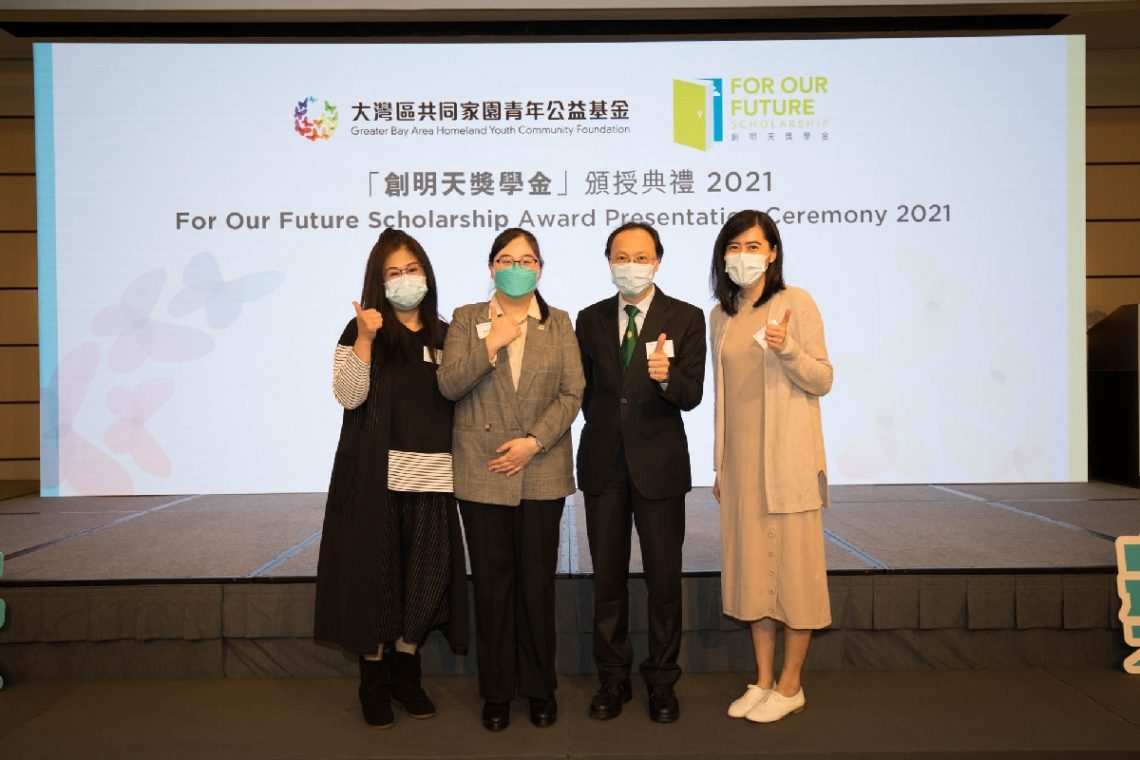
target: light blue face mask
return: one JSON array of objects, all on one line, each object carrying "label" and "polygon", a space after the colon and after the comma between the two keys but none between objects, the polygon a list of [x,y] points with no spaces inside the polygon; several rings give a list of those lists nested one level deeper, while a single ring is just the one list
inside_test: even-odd
[{"label": "light blue face mask", "polygon": [[494,280],[496,288],[505,295],[511,298],[520,298],[535,290],[537,283],[537,272],[533,269],[516,264],[511,265],[513,266],[495,271]]},{"label": "light blue face mask", "polygon": [[766,255],[762,254],[741,253],[739,254],[727,254],[724,258],[726,275],[738,286],[745,289],[753,287],[765,273],[768,265]]},{"label": "light blue face mask", "polygon": [[422,302],[428,291],[426,277],[422,275],[403,274],[384,283],[386,298],[392,303],[395,308],[406,311],[416,308]]},{"label": "light blue face mask", "polygon": [[640,293],[653,283],[655,273],[653,264],[624,263],[611,265],[611,275],[613,283],[624,296],[631,297]]}]

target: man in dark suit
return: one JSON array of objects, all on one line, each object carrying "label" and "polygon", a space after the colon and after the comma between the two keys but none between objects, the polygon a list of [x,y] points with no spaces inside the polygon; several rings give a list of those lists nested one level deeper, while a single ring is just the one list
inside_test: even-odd
[{"label": "man in dark suit", "polygon": [[673,686],[681,674],[677,661],[681,638],[681,552],[685,527],[685,495],[691,488],[689,452],[681,412],[694,408],[702,398],[706,351],[704,315],[697,307],[669,297],[652,283],[664,253],[657,231],[645,223],[628,223],[610,233],[605,252],[618,293],[579,312],[576,327],[586,384],[582,407],[586,419],[577,456],[578,485],[585,494],[587,528],[595,575],[594,654],[601,685],[590,705],[589,717],[604,720],[616,717],[631,698],[632,647],[628,639],[628,579],[632,526],[635,522],[640,540],[648,598],[648,656],[639,668],[649,690],[649,717],[658,722],[675,722],[681,713]]}]

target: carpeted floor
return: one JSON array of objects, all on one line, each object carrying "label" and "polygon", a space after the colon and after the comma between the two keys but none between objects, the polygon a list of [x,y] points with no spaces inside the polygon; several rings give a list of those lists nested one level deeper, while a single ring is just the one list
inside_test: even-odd
[{"label": "carpeted floor", "polygon": [[524,699],[514,702],[511,727],[495,735],[481,728],[476,680],[472,677],[431,677],[425,682],[439,709],[432,720],[412,720],[397,707],[397,724],[385,732],[369,728],[360,720],[353,679],[284,679],[40,684],[0,690],[0,757],[24,760],[239,760],[301,760],[333,758],[732,758],[1134,758],[1140,756],[1140,678],[1115,671],[1001,671],[811,672],[805,682],[806,710],[775,724],[761,725],[726,717],[723,710],[748,681],[748,674],[686,674],[678,685],[683,717],[676,724],[653,724],[646,715],[642,685],[635,680],[635,698],[617,719],[604,723],[588,719],[585,711],[596,683],[588,676],[563,677],[558,692],[560,716],[555,726],[540,730],[529,725]]}]

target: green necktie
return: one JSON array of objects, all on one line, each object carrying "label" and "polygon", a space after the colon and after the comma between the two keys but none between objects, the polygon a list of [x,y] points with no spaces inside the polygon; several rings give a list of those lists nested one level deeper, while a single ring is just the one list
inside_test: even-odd
[{"label": "green necktie", "polygon": [[627,368],[632,358],[638,337],[638,331],[635,318],[639,311],[638,307],[634,305],[626,305],[624,308],[628,316],[627,324],[621,344],[621,352],[623,369]]}]

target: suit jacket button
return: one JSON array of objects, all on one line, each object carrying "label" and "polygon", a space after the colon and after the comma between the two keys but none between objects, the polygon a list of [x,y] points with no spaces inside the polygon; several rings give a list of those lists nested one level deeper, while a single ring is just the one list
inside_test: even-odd
[{"label": "suit jacket button", "polygon": [[624,398],[620,398],[620,403],[623,405],[628,404],[628,400],[627,399],[623,397]]},{"label": "suit jacket button", "polygon": [[487,431],[490,431],[492,428],[491,423],[486,423],[484,428],[486,432]]}]

